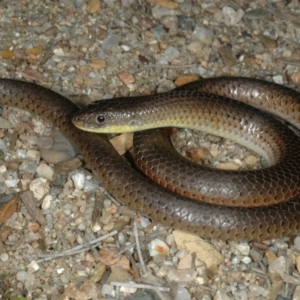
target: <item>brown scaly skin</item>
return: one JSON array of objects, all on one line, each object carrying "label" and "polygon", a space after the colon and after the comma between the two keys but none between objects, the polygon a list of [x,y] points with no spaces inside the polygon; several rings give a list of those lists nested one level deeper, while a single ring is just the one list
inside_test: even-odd
[{"label": "brown scaly skin", "polygon": [[[220,238],[226,240],[262,240],[290,235],[299,233],[300,227],[300,205],[298,196],[285,203],[263,208],[230,208],[194,202],[169,192],[160,187],[131,168],[115,151],[104,135],[83,132],[72,126],[70,116],[78,109],[71,102],[56,93],[34,84],[12,80],[0,79],[0,105],[17,107],[28,110],[53,122],[77,147],[89,166],[93,169],[108,192],[122,203],[150,218],[165,225],[209,238]],[[297,124],[299,120],[299,113],[294,113],[292,117]],[[275,86],[266,82],[265,88],[270,90]],[[288,98],[289,89],[281,88]],[[239,79],[247,88],[247,79]],[[222,82],[222,87],[227,90],[226,83]],[[283,108],[284,112],[289,112],[290,108]],[[282,102],[291,102],[283,97]],[[230,79],[229,86],[236,79]]]},{"label": "brown scaly skin", "polygon": [[[220,205],[238,207],[261,207],[277,204],[288,201],[298,195],[300,191],[300,174],[297,169],[300,164],[300,140],[294,132],[275,117],[263,112],[252,106],[224,97],[236,95],[237,88],[243,99],[251,103],[262,99],[266,107],[276,104],[284,98],[292,98],[289,94],[293,93],[294,102],[298,100],[295,92],[275,85],[272,94],[270,91],[267,97],[262,93],[266,90],[265,82],[247,79],[247,91],[245,85],[246,79],[222,79],[218,78],[216,87],[212,78],[187,85],[189,89],[178,89],[174,91],[157,95],[119,98],[94,102],[74,115],[75,125],[84,130],[99,132],[107,132],[138,131],[145,129],[170,126],[194,129],[228,138],[256,151],[267,159],[271,166],[260,170],[236,171],[225,171],[200,167],[181,157],[161,133],[157,131],[140,132],[135,135],[134,151],[136,163],[144,173],[158,183],[171,191],[194,200]],[[203,88],[207,92],[220,93],[224,96],[202,92]]]}]

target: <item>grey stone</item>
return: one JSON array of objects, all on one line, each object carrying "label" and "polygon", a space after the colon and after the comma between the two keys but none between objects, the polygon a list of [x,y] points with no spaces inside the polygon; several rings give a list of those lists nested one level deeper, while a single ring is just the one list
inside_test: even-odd
[{"label": "grey stone", "polygon": [[130,300],[160,300],[160,296],[159,298],[155,291],[147,289],[144,290],[140,291],[139,291],[134,294],[127,299]]}]

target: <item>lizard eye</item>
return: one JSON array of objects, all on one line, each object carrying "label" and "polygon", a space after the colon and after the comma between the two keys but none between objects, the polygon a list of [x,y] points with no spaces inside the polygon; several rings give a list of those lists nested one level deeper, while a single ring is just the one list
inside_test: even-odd
[{"label": "lizard eye", "polygon": [[98,115],[96,119],[98,123],[103,123],[105,121],[105,117],[102,115],[99,116]]}]

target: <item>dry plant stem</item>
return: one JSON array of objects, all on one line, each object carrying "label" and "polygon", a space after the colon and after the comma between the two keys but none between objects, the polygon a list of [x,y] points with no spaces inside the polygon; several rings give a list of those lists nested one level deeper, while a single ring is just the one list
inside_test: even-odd
[{"label": "dry plant stem", "polygon": [[[97,248],[96,250],[94,247],[92,248],[91,249],[91,250],[95,260],[100,261],[101,257]],[[86,235],[89,236],[90,240],[86,241],[85,239],[85,244],[88,243],[94,239],[94,237],[92,233],[91,234],[90,230],[86,230]]]},{"label": "dry plant stem", "polygon": [[88,248],[84,248],[76,251],[71,251],[63,252],[47,256],[47,257],[38,260],[35,262],[39,263],[47,261],[61,257],[69,256],[71,255],[75,255],[87,251],[85,250],[90,250],[94,248],[98,247],[98,245],[94,245],[94,246]]},{"label": "dry plant stem", "polygon": [[150,68],[165,69],[183,69],[188,68],[195,67],[199,64],[195,64],[177,65],[159,64],[149,64],[145,65],[142,65],[144,66],[136,70],[132,73],[133,75],[135,74],[143,71]]},{"label": "dry plant stem", "polygon": [[62,257],[64,256],[77,254],[96,247],[104,240],[108,238],[117,234],[118,233],[116,230],[112,232],[103,236],[88,242],[82,245],[77,246],[67,250],[63,251],[59,253],[46,255],[42,254],[38,256],[42,258],[36,262],[40,262],[53,259],[55,258]]},{"label": "dry plant stem", "polygon": [[157,287],[152,285],[142,284],[131,283],[115,282],[114,281],[110,283],[112,285],[122,287],[131,287],[147,289],[154,289],[156,288],[163,292],[169,292],[170,290],[170,288],[168,287],[161,287],[157,286]]},{"label": "dry plant stem", "polygon": [[278,58],[277,60],[278,62],[291,65],[300,66],[300,61],[298,60],[289,59],[283,58]]},{"label": "dry plant stem", "polygon": [[260,276],[265,277],[267,277],[266,273],[262,270],[258,268],[254,267],[252,267],[251,270],[256,273]]},{"label": "dry plant stem", "polygon": [[139,270],[137,266],[137,264],[135,260],[130,252],[131,251],[126,251],[125,254],[126,258],[130,261],[131,265],[132,268],[135,274],[135,280],[138,280],[140,277]]},{"label": "dry plant stem", "polygon": [[155,287],[153,288],[154,290],[160,298],[162,300],[168,300],[162,293],[159,289],[158,287]]},{"label": "dry plant stem", "polygon": [[176,65],[160,64],[149,64],[142,66],[145,68],[163,68],[176,69],[185,68],[194,67],[198,65],[196,64],[192,64],[180,65]]},{"label": "dry plant stem", "polygon": [[280,19],[296,23],[298,25],[300,25],[300,24],[299,20],[297,16],[290,15],[282,13],[281,12],[270,7],[264,7],[265,10],[272,14],[276,17]]},{"label": "dry plant stem", "polygon": [[213,288],[209,287],[205,285],[199,284],[192,282],[180,281],[176,283],[179,285],[183,285],[194,286],[203,290],[209,291],[215,293],[217,290]]},{"label": "dry plant stem", "polygon": [[147,273],[147,270],[143,259],[141,250],[139,241],[137,225],[136,226],[136,222],[134,222],[134,233],[136,245],[136,247],[138,254],[139,260],[141,264],[141,267],[144,275],[145,274]]},{"label": "dry plant stem", "polygon": [[117,252],[113,257],[116,258],[123,254],[123,253],[128,252],[129,252],[130,249],[134,249],[132,248],[136,245],[134,243],[130,243],[132,244],[126,245]]},{"label": "dry plant stem", "polygon": [[281,277],[285,283],[291,284],[294,285],[300,285],[300,278],[295,277],[295,276],[290,275],[283,273],[285,274],[281,274]]}]

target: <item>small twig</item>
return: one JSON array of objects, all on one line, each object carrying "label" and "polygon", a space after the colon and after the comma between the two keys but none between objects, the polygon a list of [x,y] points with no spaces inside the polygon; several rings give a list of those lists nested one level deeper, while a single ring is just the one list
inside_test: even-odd
[{"label": "small twig", "polygon": [[140,279],[140,275],[138,269],[137,264],[132,255],[133,254],[128,251],[127,250],[124,254],[129,261],[130,261],[131,265],[132,268],[135,274],[135,280],[139,280]]},{"label": "small twig", "polygon": [[289,39],[284,39],[285,42],[291,43],[297,46],[298,48],[300,45],[300,43],[296,41]]},{"label": "small twig", "polygon": [[[240,9],[244,11],[243,7],[236,3],[236,2],[232,0],[228,2],[230,3],[229,4],[233,6],[233,8],[237,10]],[[243,17],[243,20],[248,27],[252,27],[251,26],[247,18],[246,19],[244,15]]]},{"label": "small twig", "polygon": [[116,200],[113,196],[106,192],[105,195],[106,196],[117,206],[120,207],[120,205],[121,207],[120,202],[117,201],[119,200]]},{"label": "small twig", "polygon": [[[78,254],[84,252],[84,251],[92,249],[98,246],[99,245],[94,245],[94,246],[87,248],[83,248],[79,250],[75,251],[67,251],[51,255],[45,256],[45,257],[38,260],[35,262],[39,263],[47,261],[61,257],[69,256]],[[40,254],[39,257],[41,257]]]},{"label": "small twig", "polygon": [[160,299],[161,300],[168,300],[166,298],[159,289],[158,287],[154,287],[154,291],[156,292]]},{"label": "small twig", "polygon": [[107,281],[107,280],[112,272],[111,268],[108,265],[107,267],[106,265],[105,270],[99,282],[98,281],[99,286],[103,286],[103,283],[104,285]]},{"label": "small twig", "polygon": [[[90,250],[94,250],[92,252],[94,257],[96,260],[100,261],[101,257],[98,250],[97,250],[93,248]],[[95,237],[94,236],[93,234],[90,230],[86,230],[86,235],[88,235],[91,240]],[[85,243],[91,242],[89,241],[85,241]]]},{"label": "small twig", "polygon": [[296,276],[289,275],[284,273],[279,275],[281,276],[281,277],[285,283],[288,283],[294,285],[300,285],[300,279],[295,277]]},{"label": "small twig", "polygon": [[180,285],[194,286],[200,289],[208,291],[215,293],[217,290],[214,288],[209,287],[205,285],[200,284],[192,282],[184,281],[180,281],[176,283]]},{"label": "small twig", "polygon": [[192,67],[199,65],[197,64],[192,64],[180,65],[176,65],[160,64],[148,64],[143,66],[145,68],[165,68],[176,69]]},{"label": "small twig", "polygon": [[116,293],[115,298],[118,300],[123,300],[121,297],[120,288],[118,285],[116,288]]},{"label": "small twig", "polygon": [[98,244],[109,237],[116,235],[118,233],[116,230],[103,236],[88,242],[82,245],[79,245],[70,249],[68,249],[59,253],[49,254],[42,254],[38,256],[42,258],[39,260],[37,260],[37,264],[38,263],[56,258],[61,257],[63,257],[69,255],[73,255],[89,250],[98,246]]},{"label": "small twig", "polygon": [[296,277],[294,278],[299,278],[300,280],[300,276],[299,273],[295,272],[292,272],[292,276]]},{"label": "small twig", "polygon": [[261,277],[265,279],[267,284],[268,288],[271,288],[271,284],[272,285],[268,275],[266,273],[266,269],[264,265],[263,265],[261,261],[256,261],[259,265],[261,268],[261,269],[254,267],[251,268],[252,271],[256,273],[256,275]]},{"label": "small twig", "polygon": [[252,267],[251,270],[261,276],[266,277],[267,277],[267,275],[265,271],[261,269],[254,267]]},{"label": "small twig", "polygon": [[170,288],[168,287],[163,287],[151,285],[143,284],[139,284],[132,282],[128,283],[118,282],[114,282],[114,281],[110,283],[112,285],[122,287],[131,287],[138,288],[149,289],[153,289],[157,288],[159,290],[163,292],[169,292],[170,290]]},{"label": "small twig", "polygon": [[[265,279],[268,287],[270,289],[272,285],[270,279],[266,273],[267,271],[266,272],[266,267],[263,265],[261,261],[252,259],[260,266],[260,268],[256,268],[256,267],[251,268],[252,271],[258,275],[256,276],[259,276]],[[253,259],[253,256],[252,257]]]},{"label": "small twig", "polygon": [[283,58],[278,58],[277,60],[278,62],[292,65],[300,66],[300,61],[298,60],[289,59]]},{"label": "small twig", "polygon": [[[295,283],[295,285],[299,285],[300,280],[298,279],[300,278],[295,278],[287,273],[289,273],[289,267],[291,264],[291,257],[289,256],[288,255],[286,261],[285,266],[285,270],[286,274],[287,275],[288,275],[290,280],[294,280],[294,281],[299,283]],[[283,279],[284,283],[284,292],[283,294],[287,296],[288,294],[289,289],[290,291],[289,286],[290,282],[289,281],[285,281],[283,276],[282,275],[285,275],[285,274],[283,274],[282,273],[281,278]]]},{"label": "small twig", "polygon": [[177,69],[188,68],[198,66],[198,64],[194,64],[178,65],[159,64],[158,64],[149,64],[145,65],[142,65],[144,66],[132,72],[134,73],[131,74],[135,74],[144,71],[146,69],[153,68],[157,68],[162,69],[160,68],[171,69]]},{"label": "small twig", "polygon": [[[141,237],[143,242],[145,242],[153,240],[153,239],[158,237],[161,236],[165,235],[169,232],[168,231],[167,229],[159,229],[159,230],[151,232],[148,232],[147,235]],[[149,227],[148,225],[147,230]],[[153,224],[149,225],[152,226],[152,225]],[[155,225],[153,226],[158,226],[156,225]]]},{"label": "small twig", "polygon": [[143,259],[141,250],[140,246],[138,233],[137,226],[136,222],[132,222],[134,223],[134,233],[136,245],[136,248],[138,253],[139,261],[140,261],[143,272],[145,275],[147,272],[147,270]]},{"label": "small twig", "polygon": [[0,254],[5,253],[4,245],[2,240],[0,237]]},{"label": "small twig", "polygon": [[[87,242],[85,244],[79,245],[65,251],[63,252],[70,252],[84,248],[89,247],[87,246],[93,245],[102,241],[108,238],[117,234],[118,232],[119,231],[115,230],[105,235],[95,239]],[[42,255],[39,257],[45,257],[48,255]]]},{"label": "small twig", "polygon": [[116,258],[126,252],[133,248],[135,245],[134,243],[130,243],[129,245],[126,245],[121,249],[114,255],[113,254],[113,258]]},{"label": "small twig", "polygon": [[294,22],[295,24],[300,25],[300,23],[298,17],[296,16],[283,13],[277,10],[272,8],[270,6],[268,7],[264,7],[265,10],[272,14],[276,17],[283,20],[290,21]]},{"label": "small twig", "polygon": [[259,265],[260,269],[258,268],[252,268],[254,269],[253,271],[263,274],[266,274],[267,271],[266,268],[261,261],[262,260],[255,259],[255,256],[251,255],[252,259]]}]

